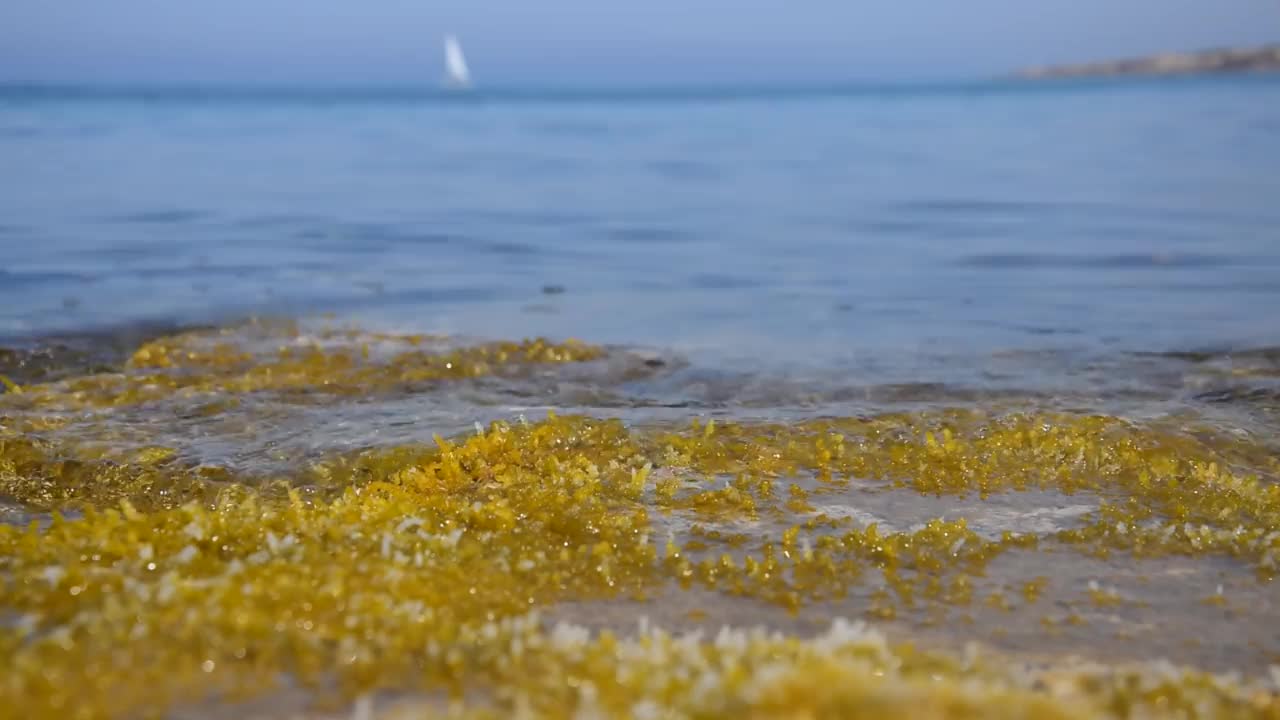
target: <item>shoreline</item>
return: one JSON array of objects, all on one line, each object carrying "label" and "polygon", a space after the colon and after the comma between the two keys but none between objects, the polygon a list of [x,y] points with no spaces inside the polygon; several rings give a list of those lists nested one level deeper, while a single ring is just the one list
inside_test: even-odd
[{"label": "shoreline", "polygon": [[1169,53],[1104,61],[1040,66],[1023,69],[1014,74],[1015,78],[1035,80],[1074,78],[1164,77],[1202,75],[1280,73],[1280,43],[1256,48],[1229,48],[1180,53]]},{"label": "shoreline", "polygon": [[[192,330],[142,342],[118,373],[81,373],[0,395],[0,554],[14,593],[0,609],[14,671],[0,698],[46,718],[82,708],[99,718],[165,712],[192,718],[224,717],[244,703],[319,717],[321,705],[362,707],[359,717],[389,717],[388,694],[421,708],[449,694],[463,718],[517,713],[524,699],[551,717],[591,708],[657,708],[635,716],[775,715],[784,704],[821,715],[864,706],[867,717],[891,717],[963,694],[968,711],[941,710],[930,717],[1098,717],[1116,703],[1143,708],[1148,686],[1207,711],[1198,717],[1271,717],[1279,698],[1263,644],[1276,603],[1268,583],[1280,553],[1280,497],[1272,489],[1274,424],[1202,406],[1151,404],[1138,412],[1082,398],[1070,408],[1047,396],[942,395],[933,385],[913,399],[842,393],[834,404],[774,413],[718,392],[660,414],[626,412],[626,403],[671,386],[678,365],[630,362],[610,347],[531,340],[455,345],[430,336],[353,328],[300,336],[285,326]],[[767,681],[786,702],[775,706],[750,688]],[[840,692],[820,694],[808,685],[815,674]],[[689,400],[705,373],[672,391]],[[1255,369],[1265,384],[1278,366],[1269,358]],[[592,690],[567,694],[566,675]]]}]

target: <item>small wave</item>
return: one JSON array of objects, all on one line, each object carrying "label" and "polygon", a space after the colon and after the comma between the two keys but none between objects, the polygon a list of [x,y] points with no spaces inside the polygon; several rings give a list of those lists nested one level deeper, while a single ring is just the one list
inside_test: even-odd
[{"label": "small wave", "polygon": [[[117,273],[143,279],[162,279],[199,277],[206,278],[221,278],[274,277],[279,274],[279,269],[270,266],[245,264],[225,265],[214,265],[198,263],[194,264],[157,267],[139,268]],[[320,271],[333,269],[326,264],[320,263],[292,263],[288,269],[294,271]]]},{"label": "small wave", "polygon": [[682,242],[689,238],[688,234],[675,228],[658,226],[623,226],[604,230],[603,234],[610,239],[624,242],[641,244]]},{"label": "small wave", "polygon": [[9,289],[17,287],[27,287],[36,286],[48,283],[85,283],[92,282],[97,279],[95,276],[76,273],[51,271],[45,272],[38,271],[30,272],[0,270],[0,284]]},{"label": "small wave", "polygon": [[883,218],[850,220],[840,219],[818,223],[842,231],[849,231],[860,235],[877,237],[884,236],[940,238],[953,242],[959,239],[974,239],[1011,238],[1016,229],[1005,224],[971,218],[922,218],[916,219]]},{"label": "small wave", "polygon": [[1026,269],[1049,268],[1093,269],[1183,268],[1202,268],[1224,266],[1244,261],[1223,256],[1196,254],[1164,253],[1131,253],[1096,255],[1067,255],[1024,253],[991,253],[964,256],[957,263],[962,266],[995,269]]},{"label": "small wave", "polygon": [[481,244],[481,248],[491,253],[502,256],[532,256],[540,254],[540,249],[536,246],[532,244],[512,241],[492,241]]},{"label": "small wave", "polygon": [[742,289],[760,287],[761,282],[738,276],[716,273],[699,273],[690,276],[690,282],[693,287],[701,289]]},{"label": "small wave", "polygon": [[1230,404],[1259,405],[1264,407],[1273,408],[1280,406],[1280,388],[1256,388],[1238,387],[1206,392],[1195,395],[1193,399],[1210,404]]},{"label": "small wave", "polygon": [[237,219],[228,224],[232,227],[251,229],[267,229],[315,224],[323,220],[319,217],[314,215],[300,214],[264,214],[260,215],[253,215]]},{"label": "small wave", "polygon": [[984,198],[926,198],[889,203],[882,208],[893,216],[947,218],[998,217],[1030,220],[1063,219],[1077,220],[1083,218],[1129,223],[1144,222],[1176,223],[1180,222],[1254,225],[1269,226],[1278,220],[1273,213],[1255,210],[1245,212],[1162,205],[1147,205],[1085,201],[1051,200],[1004,200]]},{"label": "small wave", "polygon": [[911,200],[892,204],[890,208],[894,211],[909,214],[944,215],[993,214],[1031,214],[1040,215],[1057,212],[1097,211],[1094,206],[1057,202],[992,200],[986,199],[943,198],[937,199]]},{"label": "small wave", "polygon": [[1280,367],[1280,346],[1258,346],[1254,347],[1231,348],[1225,347],[1161,351],[1163,352],[1134,352],[1135,356],[1173,359],[1198,364],[1220,361],[1245,360],[1270,363]]},{"label": "small wave", "polygon": [[183,224],[197,222],[208,218],[210,213],[203,211],[187,209],[168,209],[166,210],[151,210],[120,214],[106,218],[107,221],[112,222],[131,224]]},{"label": "small wave", "polygon": [[307,226],[296,231],[293,236],[306,242],[309,248],[352,254],[375,252],[394,246],[436,246],[452,244],[463,246],[473,243],[473,239],[458,233],[451,233],[415,230],[377,223],[333,223]]}]

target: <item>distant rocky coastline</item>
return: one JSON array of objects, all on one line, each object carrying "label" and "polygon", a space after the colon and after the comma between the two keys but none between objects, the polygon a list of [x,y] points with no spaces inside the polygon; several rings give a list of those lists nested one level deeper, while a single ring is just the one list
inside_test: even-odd
[{"label": "distant rocky coastline", "polygon": [[1081,64],[1038,67],[1020,71],[1017,76],[1028,79],[1045,79],[1083,77],[1157,76],[1227,73],[1280,72],[1280,44],[1257,48],[1245,48],[1219,49],[1188,53],[1171,53],[1139,58]]}]

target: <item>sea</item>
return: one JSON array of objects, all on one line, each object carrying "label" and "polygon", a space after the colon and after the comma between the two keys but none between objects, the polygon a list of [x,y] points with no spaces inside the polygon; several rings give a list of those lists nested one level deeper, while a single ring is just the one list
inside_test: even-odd
[{"label": "sea", "polygon": [[[64,415],[48,442],[166,448],[185,467],[214,466],[247,476],[280,474],[338,454],[465,436],[493,421],[536,421],[548,412],[618,419],[635,428],[883,418],[902,432],[952,411],[1037,418],[1111,418],[1131,432],[1135,449],[1186,437],[1187,447],[1239,447],[1240,471],[1273,483],[1280,472],[1280,91],[1280,75],[1195,78],[1023,81],[781,88],[602,90],[472,89],[0,88],[0,374],[18,387],[121,372],[129,354],[145,340],[192,328],[219,328],[232,341],[261,342],[263,321],[358,332],[441,335],[461,344],[532,338],[605,347],[607,360],[554,371],[377,393],[302,400],[288,393],[218,410],[204,398],[182,394],[97,415]],[[1046,642],[1038,610],[1025,615],[1003,647],[1029,655],[1079,652],[1092,657],[1170,657],[1204,667],[1261,671],[1280,645],[1275,588],[1232,557],[1111,558],[1047,552],[1005,571],[1012,584],[1047,574],[1064,583],[1049,596],[1090,622]],[[1047,491],[964,497],[850,491],[813,500],[819,508],[905,530],[932,518],[965,517],[981,533],[1064,531],[1106,503]],[[1068,601],[1086,582],[1125,587],[1124,636],[1112,610]],[[998,614],[971,626],[903,627],[947,641],[981,639],[1010,622]],[[48,522],[47,508],[0,497],[0,523]],[[733,619],[795,629],[795,619],[750,605]],[[1243,616],[1201,602],[1225,585]],[[827,606],[811,615],[813,629],[837,611]],[[866,593],[837,610],[859,615]],[[687,602],[667,615],[684,623]],[[59,402],[82,397],[62,386]]]},{"label": "sea", "polygon": [[0,88],[0,337],[15,338],[161,322],[206,322],[253,314],[336,314],[364,323],[490,337],[541,335],[661,348],[736,366],[841,371],[912,381],[974,380],[963,372],[994,352],[1027,351],[1081,354],[1241,349],[1280,343],[1280,78],[1262,76],[1164,80],[1018,82],[783,89],[568,91],[297,90]]}]

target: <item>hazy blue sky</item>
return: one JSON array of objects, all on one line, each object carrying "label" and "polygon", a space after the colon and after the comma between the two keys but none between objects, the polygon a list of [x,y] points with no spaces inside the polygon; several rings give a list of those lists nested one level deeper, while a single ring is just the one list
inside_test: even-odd
[{"label": "hazy blue sky", "polygon": [[1024,65],[1220,45],[1280,42],[1280,0],[555,0],[68,0],[0,0],[0,80],[50,82],[434,83],[441,73],[440,35],[450,31],[459,33],[478,82],[502,84],[594,84],[664,82],[819,82],[846,79],[953,77],[996,73]]}]

